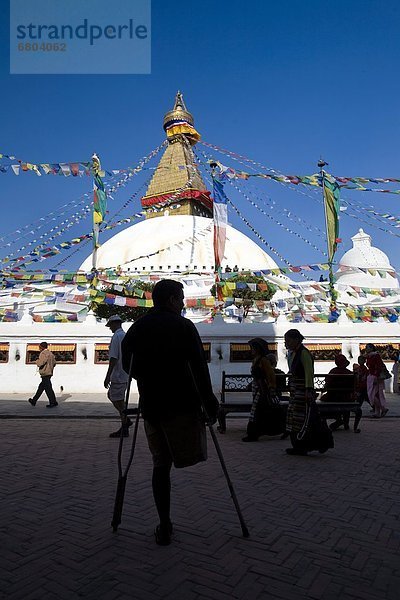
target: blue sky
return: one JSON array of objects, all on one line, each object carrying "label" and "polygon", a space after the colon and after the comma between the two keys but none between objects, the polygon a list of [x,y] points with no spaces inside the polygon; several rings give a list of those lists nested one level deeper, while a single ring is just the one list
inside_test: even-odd
[{"label": "blue sky", "polygon": [[[152,71],[150,75],[9,75],[9,19],[1,19],[0,89],[1,125],[0,151],[34,163],[86,161],[95,150],[108,170],[133,166],[166,138],[161,125],[164,113],[171,108],[176,91],[180,89],[203,140],[241,154],[286,174],[311,174],[317,171],[316,163],[321,155],[329,162],[328,170],[339,176],[399,177],[399,35],[400,5],[395,0],[305,1],[184,1],[152,1]],[[226,188],[241,213],[281,256],[294,265],[324,261],[323,254],[311,246],[326,249],[318,229],[324,226],[322,207],[315,193],[305,190],[311,197],[270,181],[239,187],[270,214],[269,219],[250,206],[244,195]],[[38,177],[31,173],[17,176],[0,173],[2,214],[0,237],[28,224],[89,192],[92,184],[88,178]],[[397,229],[357,211],[365,223],[342,213],[341,224],[342,243],[338,256],[351,247],[350,237],[361,227],[372,235],[375,244],[388,253],[393,265],[399,270]],[[383,213],[400,215],[398,195],[343,191],[343,196]],[[152,173],[146,171],[109,201],[110,216],[123,204]],[[91,225],[89,217],[51,242],[57,243],[90,231]],[[88,245],[63,263],[63,268],[76,268],[88,252]],[[229,212],[232,224],[254,237],[233,211]],[[122,212],[122,216],[141,210],[138,199]],[[33,268],[47,268],[68,255],[40,263]],[[12,248],[15,252],[30,239],[17,240]],[[264,247],[280,265],[284,264],[268,247]],[[0,247],[0,256],[5,256],[10,249]],[[298,234],[289,234],[277,221]],[[19,236],[12,234],[1,245]],[[56,223],[48,217],[49,229]],[[224,162],[222,155],[210,153]]]}]

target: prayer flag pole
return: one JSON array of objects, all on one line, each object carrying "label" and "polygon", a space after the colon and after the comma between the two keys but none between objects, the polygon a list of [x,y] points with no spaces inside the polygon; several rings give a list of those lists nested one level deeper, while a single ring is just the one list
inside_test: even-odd
[{"label": "prayer flag pole", "polygon": [[100,245],[99,240],[100,225],[103,223],[106,212],[107,204],[107,197],[103,181],[101,177],[101,167],[100,160],[97,154],[95,152],[92,156],[93,190],[93,240],[92,267],[93,271],[97,271],[97,251]]},{"label": "prayer flag pole", "polygon": [[329,271],[329,279],[330,309],[331,315],[337,311],[336,302],[337,296],[337,292],[334,287],[333,262],[334,257],[337,247],[337,243],[341,240],[338,238],[339,230],[339,187],[335,179],[325,172],[323,167],[329,164],[321,158],[318,162],[318,166],[320,169],[320,175],[323,194],[325,222],[327,239],[327,247]]},{"label": "prayer flag pole", "polygon": [[225,250],[227,219],[227,199],[223,188],[223,184],[218,176],[216,170],[218,165],[215,161],[210,163],[213,185],[213,211],[214,233],[213,237],[214,255],[214,272],[216,292],[215,306],[214,309],[216,314],[219,311],[224,301],[222,290],[219,284],[222,278],[222,262]]},{"label": "prayer flag pole", "polygon": [[[98,284],[97,275],[97,252],[100,245],[99,240],[100,226],[103,222],[106,214],[107,202],[107,197],[102,177],[100,160],[96,152],[92,156],[93,191],[93,239],[92,262],[92,278],[90,284],[90,289],[95,290]],[[95,302],[90,302],[90,308],[93,309]]]}]

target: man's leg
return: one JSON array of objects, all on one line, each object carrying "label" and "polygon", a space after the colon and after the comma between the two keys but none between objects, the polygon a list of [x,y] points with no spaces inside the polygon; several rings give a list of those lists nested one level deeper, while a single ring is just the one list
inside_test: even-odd
[{"label": "man's leg", "polygon": [[165,466],[154,466],[153,468],[152,483],[153,495],[160,521],[160,529],[164,532],[170,535],[172,527],[170,517],[170,500],[171,484],[170,477],[171,465],[167,465]]},{"label": "man's leg", "polygon": [[45,392],[48,398],[50,406],[55,406],[58,404],[56,398],[54,391],[52,387],[51,378],[51,376],[44,376],[42,379]]},{"label": "man's leg", "polygon": [[119,412],[121,420],[122,427],[127,427],[129,422],[128,418],[124,413],[125,408],[125,404],[124,400],[120,400],[116,401],[113,401],[113,404],[117,411]]},{"label": "man's leg", "polygon": [[42,394],[45,389],[43,378],[42,377],[36,392],[32,399],[32,403],[35,404]]},{"label": "man's leg", "polygon": [[108,390],[107,396],[114,406],[118,412],[120,416],[121,422],[121,428],[118,430],[110,434],[110,437],[115,438],[119,438],[122,430],[124,437],[129,436],[129,428],[132,424],[132,421],[124,414],[125,406],[124,394],[126,390],[126,386],[123,384],[118,384],[111,382],[110,386]]},{"label": "man's leg", "polygon": [[146,435],[149,447],[153,460],[153,466],[152,483],[153,495],[160,522],[155,531],[156,543],[160,545],[167,545],[171,543],[172,525],[170,518],[170,497],[171,487],[170,474],[172,463],[172,458],[165,434],[161,425],[157,423],[151,423],[145,420],[144,425]]},{"label": "man's leg", "polygon": [[121,428],[118,430],[110,434],[110,437],[115,437],[119,438],[121,433],[121,429],[122,429],[124,437],[129,437],[129,428],[133,423],[131,419],[124,414],[125,404],[126,403],[122,400],[118,401],[114,401],[112,402],[114,406],[119,413],[121,420]]}]

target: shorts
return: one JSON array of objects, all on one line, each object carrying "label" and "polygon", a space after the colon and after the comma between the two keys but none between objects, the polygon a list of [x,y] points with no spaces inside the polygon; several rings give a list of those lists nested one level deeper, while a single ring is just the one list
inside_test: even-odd
[{"label": "shorts", "polygon": [[207,460],[207,445],[205,424],[202,418],[197,415],[180,415],[169,419],[154,423],[145,420],[144,425],[149,448],[153,458],[153,463],[154,467],[158,467],[169,466],[173,463],[176,468],[182,468],[194,465],[200,462]]},{"label": "shorts", "polygon": [[114,403],[115,402],[124,401],[125,399],[125,392],[127,387],[127,383],[117,383],[111,382],[109,387],[108,389],[107,396],[110,401]]}]

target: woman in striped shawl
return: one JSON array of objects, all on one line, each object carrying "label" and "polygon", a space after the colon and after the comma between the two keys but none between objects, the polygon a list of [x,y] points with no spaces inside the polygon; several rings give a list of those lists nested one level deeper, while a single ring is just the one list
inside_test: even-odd
[{"label": "woman in striped shawl", "polygon": [[269,351],[267,342],[262,338],[257,337],[250,340],[248,343],[251,349],[253,359],[252,364],[251,373],[253,377],[252,388],[252,393],[253,401],[249,420],[247,428],[247,434],[241,441],[248,442],[257,441],[260,436],[265,435],[269,435],[273,436],[282,433],[285,429],[285,416],[279,404],[279,400],[276,396],[276,379],[274,370],[270,362],[267,358]]},{"label": "woman in striped shawl", "polygon": [[321,420],[315,401],[314,380],[314,370],[313,357],[309,351],[302,343],[304,336],[296,329],[292,329],[285,333],[285,345],[289,352],[288,360],[289,370],[289,377],[290,399],[287,416],[287,429],[290,433],[291,442],[293,447],[286,450],[289,455],[306,455],[308,451],[317,450],[321,453],[326,452],[328,448],[333,447],[333,439],[325,421]]}]

